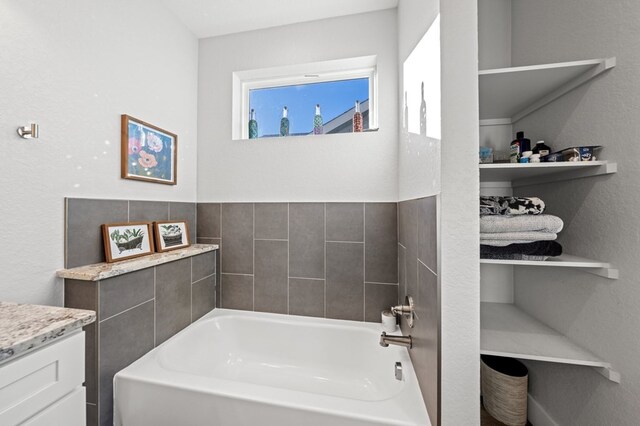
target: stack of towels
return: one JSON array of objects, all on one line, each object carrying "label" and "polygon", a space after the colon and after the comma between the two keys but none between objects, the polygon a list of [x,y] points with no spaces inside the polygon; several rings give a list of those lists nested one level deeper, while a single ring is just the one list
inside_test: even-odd
[{"label": "stack of towels", "polygon": [[481,259],[498,259],[542,261],[554,256],[562,255],[562,246],[556,242],[557,234],[563,227],[563,221],[557,216],[544,214],[545,204],[541,199],[533,197],[499,197],[480,197],[480,227]]}]

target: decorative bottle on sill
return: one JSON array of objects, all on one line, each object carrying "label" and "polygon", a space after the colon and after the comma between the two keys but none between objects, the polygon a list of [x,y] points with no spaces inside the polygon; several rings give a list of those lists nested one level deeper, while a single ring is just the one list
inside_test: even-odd
[{"label": "decorative bottle on sill", "polygon": [[250,119],[248,125],[249,139],[253,139],[258,138],[258,124],[256,120],[256,114],[254,109],[251,109],[250,115]]},{"label": "decorative bottle on sill", "polygon": [[289,127],[288,110],[286,106],[283,107],[281,122],[280,123],[280,136],[288,136],[289,134]]},{"label": "decorative bottle on sill", "polygon": [[355,112],[354,112],[352,120],[353,124],[353,132],[362,132],[363,130],[363,119],[362,114],[360,111],[360,102],[356,100],[355,105]]},{"label": "decorative bottle on sill", "polygon": [[316,135],[323,134],[323,120],[320,109],[320,104],[317,104],[315,109],[314,124],[313,133]]}]

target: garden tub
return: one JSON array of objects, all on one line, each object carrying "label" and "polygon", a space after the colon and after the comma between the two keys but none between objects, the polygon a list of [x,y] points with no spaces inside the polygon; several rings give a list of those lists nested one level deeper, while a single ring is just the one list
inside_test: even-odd
[{"label": "garden tub", "polygon": [[[376,324],[220,309],[211,312],[126,368],[117,373],[114,379],[114,421],[116,426],[204,426],[303,425],[307,426],[430,425],[429,420],[407,349],[393,346],[384,348],[379,345],[380,325]],[[395,379],[395,363],[402,362],[402,380]]]}]

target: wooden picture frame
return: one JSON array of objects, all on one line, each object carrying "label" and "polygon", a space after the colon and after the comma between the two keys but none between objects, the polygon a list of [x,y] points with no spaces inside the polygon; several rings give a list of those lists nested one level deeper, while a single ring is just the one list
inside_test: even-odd
[{"label": "wooden picture frame", "polygon": [[124,223],[102,224],[102,229],[105,257],[108,263],[134,258],[151,254],[155,252],[154,237],[152,224],[148,222],[134,222],[130,223]]},{"label": "wooden picture frame", "polygon": [[173,220],[169,221],[157,221],[153,223],[155,241],[156,243],[156,252],[164,252],[187,247],[191,245],[188,224],[186,220]]},{"label": "wooden picture frame", "polygon": [[122,179],[128,179],[172,185],[177,185],[177,157],[178,140],[177,135],[148,123],[125,114],[121,118],[121,175]]}]

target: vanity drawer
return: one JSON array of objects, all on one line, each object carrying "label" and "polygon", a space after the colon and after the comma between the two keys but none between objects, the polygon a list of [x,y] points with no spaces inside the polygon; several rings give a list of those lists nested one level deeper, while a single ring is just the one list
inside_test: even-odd
[{"label": "vanity drawer", "polygon": [[79,387],[73,392],[20,425],[21,426],[86,426],[85,387]]},{"label": "vanity drawer", "polygon": [[55,341],[50,344],[32,352],[26,354],[17,359],[0,366],[0,425],[14,425],[24,421],[44,409],[82,385],[84,378],[84,332],[81,331]]}]

